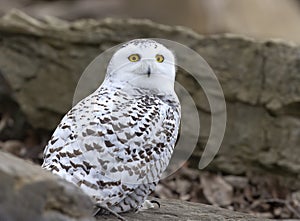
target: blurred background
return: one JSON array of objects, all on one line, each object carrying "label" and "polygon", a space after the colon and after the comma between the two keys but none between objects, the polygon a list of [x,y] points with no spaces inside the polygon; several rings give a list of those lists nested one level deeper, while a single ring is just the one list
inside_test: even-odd
[{"label": "blurred background", "polygon": [[233,0],[166,0],[162,1],[156,0],[149,1],[143,0],[45,0],[0,0],[0,15],[14,8],[20,9],[30,15],[39,18],[49,15],[68,20],[73,20],[83,18],[96,18],[98,19],[107,17],[124,18],[141,18],[150,19],[159,23],[173,25],[181,25],[189,27],[202,34],[211,34],[228,32],[232,33],[245,34],[260,39],[277,38],[281,38],[298,43],[300,43],[300,0]]},{"label": "blurred background", "polygon": [[[18,9],[33,17],[40,19],[46,16],[52,16],[70,21],[89,18],[100,19],[109,17],[114,18],[131,18],[148,19],[161,24],[186,26],[201,34],[206,35],[228,33],[240,34],[260,40],[280,39],[300,45],[300,0],[154,0],[150,1],[142,0],[0,0],[0,17],[12,9]],[[238,211],[246,212],[268,218],[295,218],[300,219],[300,191],[282,186],[274,179],[264,175],[260,176],[249,174],[227,174],[222,171],[199,171],[187,163],[182,169],[175,174],[161,181],[153,195],[160,198],[173,198],[210,204]],[[0,149],[33,161],[40,165],[42,161],[42,152],[52,132],[47,130],[34,130],[27,124],[18,104],[12,98],[13,90],[3,77],[0,68]],[[25,66],[36,65],[31,59],[39,59],[41,55],[31,57],[32,51],[29,45],[28,54],[28,60],[20,62],[20,67]],[[84,55],[76,58],[72,57],[70,65],[76,64],[76,60],[91,59]],[[252,107],[242,104],[251,111],[251,116],[264,115],[260,112],[252,111]],[[12,64],[9,66],[15,66],[15,55],[10,57],[3,53]],[[279,57],[280,62],[285,62],[284,46]],[[58,99],[50,94],[51,99],[55,102],[65,101],[62,96]],[[255,66],[252,62],[259,54],[255,54],[250,58],[249,66]],[[68,70],[78,69],[76,65],[72,68],[68,66],[69,60],[64,59]],[[243,78],[238,84],[246,83],[245,73],[241,73]],[[295,59],[300,65],[299,53],[295,52]],[[299,101],[293,107],[298,114],[299,111]],[[12,121],[7,113],[18,117]],[[285,142],[282,146],[283,152],[288,148]],[[29,81],[33,79],[30,74],[25,77]],[[286,122],[293,122],[295,118],[288,118]],[[51,73],[57,73],[56,69],[49,69]],[[41,114],[48,114],[45,110],[40,109]],[[98,50],[95,45],[91,45],[92,50]],[[9,130],[5,130],[5,125],[11,125]],[[28,46],[21,41],[19,46]],[[54,49],[65,47],[54,45]],[[291,71],[283,69],[282,73],[286,72],[291,73]],[[255,146],[255,138],[252,137],[253,146]],[[54,86],[58,86],[66,82],[60,82]],[[91,56],[90,51],[85,49],[87,54]],[[250,52],[245,50],[245,54],[251,54],[251,48]],[[54,54],[52,58],[61,59]],[[240,117],[244,119],[244,112],[242,112]],[[273,162],[276,171],[277,162]],[[229,67],[237,64],[228,63]],[[34,93],[28,100],[33,100]],[[267,146],[265,152],[272,148]],[[287,84],[295,80],[291,78]],[[26,131],[26,136],[24,139],[24,131]],[[275,53],[277,58],[277,52],[275,47]],[[33,87],[39,87],[35,83]],[[71,90],[67,86],[65,90]],[[21,67],[20,73],[24,72]],[[237,107],[233,106],[231,111]],[[247,67],[240,67],[247,70]],[[16,49],[16,54],[20,53]]]}]

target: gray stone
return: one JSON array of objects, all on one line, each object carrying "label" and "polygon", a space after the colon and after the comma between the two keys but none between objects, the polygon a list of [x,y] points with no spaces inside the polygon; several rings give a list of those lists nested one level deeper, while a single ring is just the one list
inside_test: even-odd
[{"label": "gray stone", "polygon": [[[266,221],[269,219],[253,217],[254,216],[229,210],[223,209],[217,207],[196,203],[188,202],[176,200],[162,200],[158,199],[162,207],[158,209],[151,209],[141,212],[135,214],[133,213],[124,214],[123,216],[128,220],[132,221],[147,220],[162,220],[171,221],[175,220],[186,221],[239,221]],[[100,217],[105,220],[106,220],[106,217]]]},{"label": "gray stone", "polygon": [[9,84],[5,78],[4,77],[0,69],[0,140],[17,139],[22,139],[26,133],[26,129],[28,129],[28,126],[26,122],[26,118],[20,107],[16,101],[13,95],[13,92]]},{"label": "gray stone", "polygon": [[38,220],[43,221],[90,221],[94,220],[92,213],[93,205],[91,200],[76,186],[48,172],[43,170],[38,166],[15,157],[7,153],[0,152],[0,191],[0,220],[7,221],[15,221],[19,220],[26,221]]}]

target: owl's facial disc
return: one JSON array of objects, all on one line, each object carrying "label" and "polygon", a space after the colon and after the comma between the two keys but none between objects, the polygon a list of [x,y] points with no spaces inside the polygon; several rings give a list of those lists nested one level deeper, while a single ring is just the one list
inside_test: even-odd
[{"label": "owl's facial disc", "polygon": [[113,81],[118,82],[126,82],[136,87],[153,88],[159,89],[165,87],[166,84],[169,87],[174,87],[176,67],[175,69],[175,58],[172,52],[168,49],[162,45],[152,40],[144,39],[137,39],[139,40],[134,40],[126,44],[114,54],[108,67],[107,73],[107,77]]}]

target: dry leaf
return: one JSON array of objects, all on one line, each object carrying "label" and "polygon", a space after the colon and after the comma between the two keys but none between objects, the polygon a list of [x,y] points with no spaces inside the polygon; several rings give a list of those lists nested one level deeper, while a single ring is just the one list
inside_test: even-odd
[{"label": "dry leaf", "polygon": [[203,188],[203,192],[205,196],[210,203],[214,205],[221,206],[226,206],[231,204],[232,203],[233,195],[233,189],[231,185],[224,180],[221,176],[213,174],[211,174],[205,173],[201,175],[201,183]]}]

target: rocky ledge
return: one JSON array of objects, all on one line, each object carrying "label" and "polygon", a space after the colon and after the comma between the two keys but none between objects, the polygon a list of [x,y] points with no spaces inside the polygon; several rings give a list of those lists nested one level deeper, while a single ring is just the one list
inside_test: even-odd
[{"label": "rocky ledge", "polygon": [[[65,181],[59,177],[41,169],[40,166],[32,164],[31,162],[22,160],[7,153],[0,151],[0,220],[7,221],[30,221],[34,220],[39,221],[87,221],[106,220],[118,220],[112,216],[102,216],[95,219],[92,215],[93,205],[91,200],[79,188],[72,184]],[[192,220],[200,220],[204,221],[219,220],[225,221],[234,220],[249,220],[253,221],[264,220],[245,214],[206,205],[175,200],[159,200],[162,208],[154,209],[150,209],[146,211],[135,213],[127,213],[122,216],[128,220],[179,220],[183,221]]]}]

